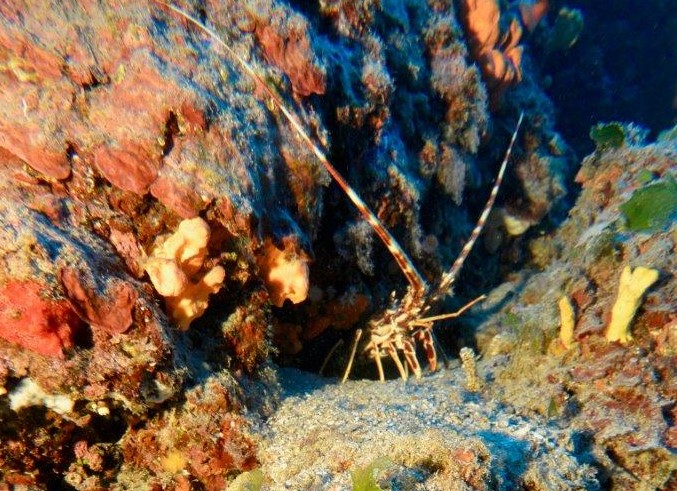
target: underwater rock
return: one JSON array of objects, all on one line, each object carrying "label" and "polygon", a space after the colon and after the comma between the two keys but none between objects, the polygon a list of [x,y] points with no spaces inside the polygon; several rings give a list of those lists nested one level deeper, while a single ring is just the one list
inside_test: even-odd
[{"label": "underwater rock", "polygon": [[[636,489],[637,482],[661,489],[670,489],[677,474],[677,462],[674,457],[674,418],[667,410],[677,402],[677,381],[674,368],[677,352],[674,335],[674,320],[677,309],[677,255],[677,216],[662,222],[660,227],[639,230],[628,227],[622,209],[635,193],[652,182],[662,182],[674,175],[677,150],[673,140],[650,143],[630,140],[619,146],[602,146],[584,160],[577,177],[583,188],[568,218],[559,229],[539,240],[550,242],[547,247],[539,246],[534,271],[524,270],[500,291],[514,291],[515,299],[499,310],[478,331],[481,352],[494,359],[496,381],[488,387],[493,395],[527,411],[534,411],[589,435],[592,455],[611,489]],[[567,349],[556,349],[561,335],[557,303],[562,294],[570,298],[575,317],[569,321],[567,338],[573,338]],[[509,330],[516,340],[506,356],[493,351],[490,333],[503,332]],[[641,303],[640,299],[647,285],[651,285]],[[639,273],[631,281],[631,268]]]},{"label": "underwater rock", "polygon": [[254,33],[266,60],[278,67],[286,74],[290,81],[294,93],[300,96],[305,97],[315,94],[322,95],[326,90],[326,75],[322,67],[318,66],[318,61],[311,48],[310,29],[308,21],[302,16],[292,10],[287,4],[270,1],[264,2],[260,0],[256,6],[250,10],[255,26]]},{"label": "underwater rock", "polygon": [[92,279],[83,280],[83,275],[74,268],[64,267],[59,272],[60,279],[70,303],[81,318],[93,328],[100,328],[112,334],[117,333],[124,333],[131,325],[133,321],[132,314],[138,295],[136,290],[131,283],[115,278],[107,278],[107,286],[99,293],[97,286],[92,284]]}]

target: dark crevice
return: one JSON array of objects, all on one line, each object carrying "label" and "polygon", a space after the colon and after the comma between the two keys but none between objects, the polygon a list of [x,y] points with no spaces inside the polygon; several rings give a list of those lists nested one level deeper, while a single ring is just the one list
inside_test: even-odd
[{"label": "dark crevice", "polygon": [[74,345],[81,349],[90,349],[94,347],[94,339],[92,330],[89,325],[83,326],[80,328],[74,330],[73,335],[73,341]]},{"label": "dark crevice", "polygon": [[67,142],[66,152],[67,158],[71,163],[75,156],[76,157],[78,153],[74,144],[70,142]]},{"label": "dark crevice", "polygon": [[180,133],[178,122],[176,115],[173,111],[170,111],[168,118],[165,124],[164,133],[164,143],[163,147],[162,152],[163,157],[165,157],[170,153],[174,146],[174,142],[175,136]]},{"label": "dark crevice", "polygon": [[90,77],[90,81],[85,83],[81,84],[82,89],[86,92],[90,92],[104,86],[110,85],[111,81],[110,77],[106,74],[101,71],[98,67],[91,67],[89,70]]}]

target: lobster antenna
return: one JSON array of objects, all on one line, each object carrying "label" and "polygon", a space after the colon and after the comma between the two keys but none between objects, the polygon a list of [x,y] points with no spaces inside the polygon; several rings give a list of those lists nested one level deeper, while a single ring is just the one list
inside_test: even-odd
[{"label": "lobster antenna", "polygon": [[438,288],[434,297],[439,297],[445,294],[452,287],[456,277],[473,248],[475,243],[482,231],[495,202],[500,187],[502,183],[509,159],[521,125],[525,114],[521,111],[517,124],[513,133],[507,150],[501,165],[493,188],[475,227],[456,260],[449,271],[443,275]]},{"label": "lobster antenna", "polygon": [[360,213],[379,237],[394,258],[412,288],[416,291],[424,291],[428,288],[425,280],[418,271],[409,257],[378,217],[370,210],[368,206],[329,161],[325,154],[312,139],[304,128],[296,115],[290,110],[246,60],[235,52],[218,34],[192,15],[173,5],[162,0],[153,0],[163,5],[190,22],[207,34],[228,53],[261,88],[283,114],[298,135],[312,151],[327,171],[354,204]]}]

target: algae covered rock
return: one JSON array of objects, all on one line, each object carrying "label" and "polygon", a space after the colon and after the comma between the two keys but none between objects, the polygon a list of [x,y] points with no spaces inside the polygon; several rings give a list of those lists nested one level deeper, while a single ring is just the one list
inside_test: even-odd
[{"label": "algae covered rock", "polygon": [[[587,434],[595,465],[606,475],[605,484],[613,489],[640,489],[644,486],[668,489],[675,483],[676,468],[673,407],[677,397],[674,366],[675,360],[674,316],[677,311],[677,256],[677,221],[666,218],[662,200],[642,201],[644,195],[656,187],[659,191],[673,181],[677,151],[673,141],[639,142],[630,139],[623,145],[600,148],[584,160],[576,179],[583,188],[567,219],[558,230],[541,240],[549,241],[547,260],[539,254],[537,268],[523,270],[517,278],[490,295],[490,302],[499,302],[509,290],[517,292],[516,299],[480,327],[477,338],[481,343],[481,351],[495,360],[496,383],[489,386],[493,395],[527,411],[537,412]],[[569,299],[574,312],[572,333],[559,332],[567,324],[557,311],[557,301],[562,295]],[[499,331],[503,337],[508,330],[514,339],[509,349],[496,354],[492,336]],[[636,208],[653,227],[628,227]],[[568,347],[551,350],[564,335],[570,340]]]}]

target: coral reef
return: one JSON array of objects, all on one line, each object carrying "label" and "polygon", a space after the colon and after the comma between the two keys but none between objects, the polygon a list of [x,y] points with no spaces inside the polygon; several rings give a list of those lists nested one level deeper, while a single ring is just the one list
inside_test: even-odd
[{"label": "coral reef", "polygon": [[[380,11],[374,3],[366,2],[341,8],[342,3],[323,3],[319,12],[330,20],[329,34],[347,36],[338,46],[323,45],[328,63],[326,72],[336,74],[328,79],[327,94],[342,97],[335,112],[338,124],[331,128],[336,166],[395,235],[429,282],[433,282],[449,267],[461,249],[488,194],[487,185],[492,182],[516,120],[516,108],[531,107],[517,156],[511,164],[510,179],[515,185],[503,191],[499,200],[507,214],[527,224],[522,233],[541,222],[553,209],[558,211],[572,175],[573,155],[555,132],[553,110],[530,74],[524,74],[524,90],[507,91],[499,122],[491,117],[486,86],[467,48],[468,39],[450,2],[411,2],[387,2]],[[325,203],[325,215],[331,217],[332,243],[320,236],[314,246],[315,272],[311,267],[311,282],[323,300],[337,298],[349,292],[358,292],[371,301],[365,315],[385,308],[389,292],[403,289],[402,274],[374,266],[393,262],[364,222],[355,222],[356,211],[345,199],[333,197]],[[459,282],[459,289],[487,288],[502,266],[515,260],[497,255],[490,259],[476,262],[466,269],[478,271],[477,278]],[[323,358],[316,355],[318,346],[332,346],[344,328],[337,322],[296,358],[316,357],[318,368]],[[514,240],[499,222],[493,229],[488,247],[492,252],[509,250]],[[293,323],[306,325],[302,338],[313,338],[318,323],[301,321],[323,310],[312,304],[301,307]],[[360,74],[361,92],[349,83],[352,75]],[[357,283],[351,272],[356,265],[363,274]],[[478,290],[464,294],[478,296]]]},{"label": "coral reef", "polygon": [[[669,199],[660,220],[646,220],[646,196],[670,195],[675,143],[641,144],[642,131],[622,124],[598,135],[607,142],[586,159],[576,181],[584,187],[577,205],[559,232],[550,231],[564,213],[574,167],[573,153],[555,129],[554,108],[543,92],[525,36],[528,29],[536,40],[548,1],[521,1],[503,14],[508,27],[499,24],[498,1],[470,11],[465,31],[450,0],[379,0],[307,3],[281,0],[181,2],[181,7],[215,30],[260,78],[254,79],[199,29],[158,2],[126,0],[119,5],[100,3],[11,2],[0,5],[0,416],[0,487],[103,489],[222,489],[244,470],[253,482],[350,483],[350,471],[372,470],[382,482],[418,484],[539,489],[543,482],[594,489],[602,481],[627,490],[633,475],[657,486],[673,484],[670,450],[677,440],[673,365],[675,353],[674,214]],[[379,407],[368,416],[389,429],[389,438],[360,450],[333,435],[345,432],[345,420],[318,419],[339,429],[334,433],[303,434],[308,452],[326,448],[327,464],[336,475],[320,478],[296,467],[265,470],[275,462],[275,444],[263,442],[264,423],[280,400],[271,358],[317,370],[331,350],[407,285],[386,251],[301,140],[258,84],[262,81],[292,110],[340,171],[409,252],[428,282],[435,282],[459,253],[486,199],[518,114],[527,115],[490,228],[456,287],[459,296],[439,307],[447,308],[488,289],[529,257],[540,271],[515,273],[487,301],[475,342],[484,360],[462,351],[478,393],[463,395],[448,412],[444,400],[462,389],[438,375],[431,420],[413,424],[428,431],[434,445],[422,448],[419,436],[399,435],[385,412],[401,413],[382,397],[404,392],[412,419],[426,387],[392,382],[370,392]],[[649,265],[662,273],[635,314],[627,347],[604,338],[622,266]],[[556,357],[545,353],[559,326],[555,304],[565,294],[578,314],[559,333],[566,349]],[[534,412],[572,424],[570,433],[544,432],[529,440]],[[491,411],[473,418],[484,429],[449,430],[463,420],[462,406],[478,407],[488,400]],[[504,402],[525,414],[497,440],[491,418],[505,416]],[[576,449],[577,431],[589,435],[590,452]],[[501,88],[501,104],[489,104],[496,84]],[[508,288],[514,293],[510,305],[498,296]],[[342,370],[342,346],[331,360]],[[529,461],[512,472],[511,458]],[[284,410],[269,425],[284,424]],[[440,337],[463,339],[457,331]]]},{"label": "coral reef", "polygon": [[[255,257],[265,238],[277,230],[300,229],[295,221],[316,222],[321,201],[316,190],[324,183],[321,173],[293,183],[298,197],[303,197],[303,218],[294,197],[288,193],[290,179],[278,146],[293,140],[280,137],[270,114],[254,95],[239,73],[223,71],[218,52],[200,43],[182,24],[166,22],[161,8],[129,1],[122,10],[107,4],[58,5],[14,2],[0,6],[0,120],[0,321],[0,416],[3,422],[0,438],[0,481],[55,489],[70,485],[82,489],[104,489],[145,472],[146,480],[171,483],[171,474],[140,459],[125,458],[123,438],[132,428],[153,434],[182,403],[187,386],[200,387],[206,365],[214,376],[232,371],[240,380],[227,386],[218,376],[209,391],[225,390],[234,397],[239,382],[258,373],[269,352],[267,294],[256,279]],[[189,468],[195,480],[214,486],[231,470],[246,467],[239,455],[253,455],[255,445],[245,437],[248,422],[240,422],[224,436],[220,465],[207,473],[196,464]],[[241,406],[223,407],[211,423],[225,428],[238,418]],[[285,153],[302,167],[308,159],[293,141]],[[224,281],[234,290],[209,310]],[[176,329],[192,323],[197,332],[182,334]],[[155,273],[151,282],[144,274],[144,266]],[[233,328],[226,322],[231,315],[238,320]],[[67,409],[53,401],[70,400]],[[229,23],[227,12],[215,12]]]}]

